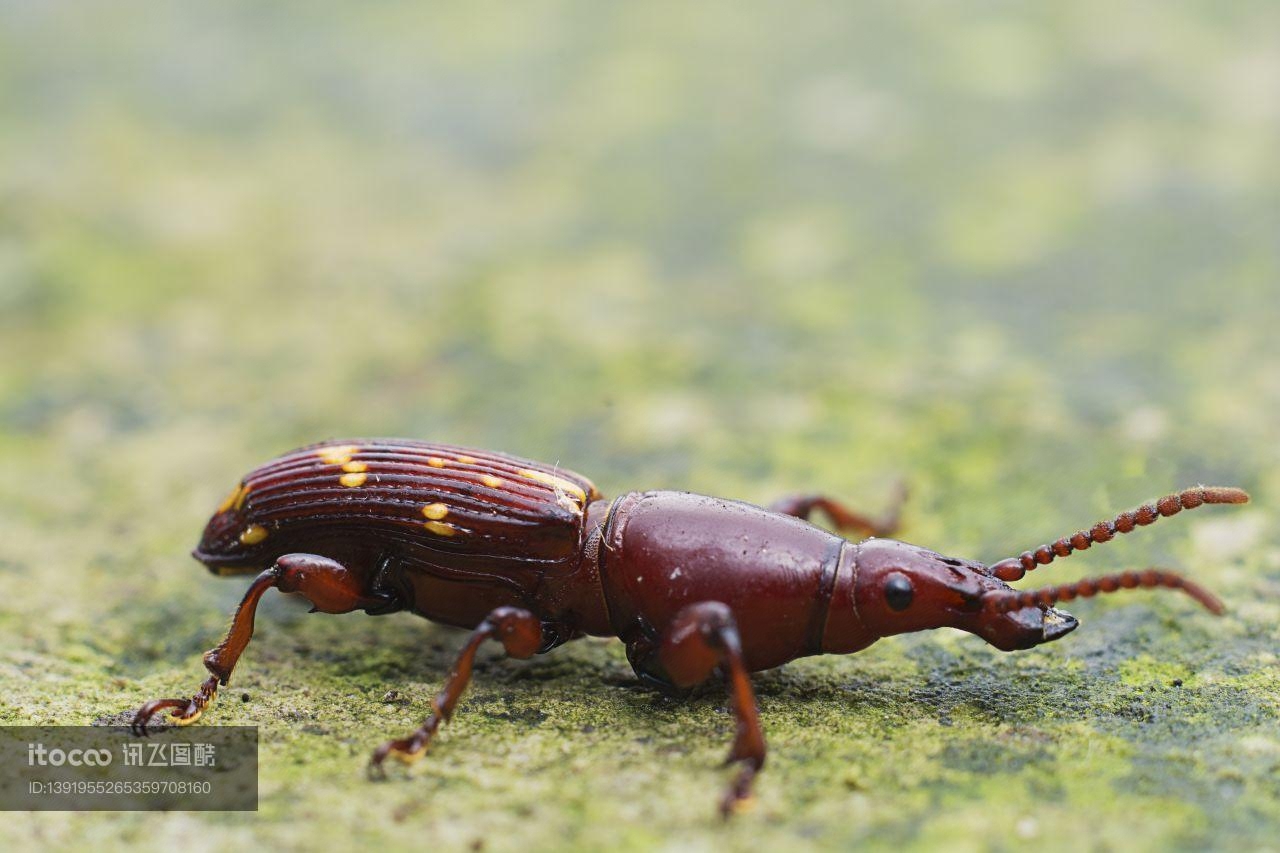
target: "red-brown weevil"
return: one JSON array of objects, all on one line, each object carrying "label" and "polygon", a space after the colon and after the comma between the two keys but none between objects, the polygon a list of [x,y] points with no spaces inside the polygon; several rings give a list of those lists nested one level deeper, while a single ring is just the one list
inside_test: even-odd
[{"label": "red-brown weevil", "polygon": [[882,538],[897,526],[897,510],[874,520],[823,496],[793,496],[768,508],[677,491],[632,492],[606,501],[588,479],[569,471],[498,453],[412,440],[325,441],[287,454],[249,473],[212,516],[193,555],[217,574],[256,573],[223,642],[203,657],[210,676],[191,699],[153,699],[137,710],[132,726],[142,735],[154,714],[168,708],[174,724],[194,723],[225,684],[252,636],[255,607],[268,588],[302,595],[323,613],[412,611],[425,619],[473,630],[423,725],[406,738],[390,741],[373,751],[370,768],[380,774],[389,755],[409,763],[422,755],[441,723],[449,720],[470,678],[477,649],[487,639],[497,639],[512,657],[526,658],[585,635],[619,637],[640,680],[668,692],[692,688],[719,670],[727,678],[738,726],[727,762],[741,765],[721,804],[726,815],[746,799],[767,755],[749,675],[807,655],[857,652],[886,636],[946,626],[974,633],[1002,651],[1025,649],[1063,637],[1078,625],[1074,618],[1052,606],[1059,601],[1141,587],[1180,588],[1216,615],[1224,608],[1212,594],[1177,574],[1150,568],[1022,592],[1008,586],[1030,570],[1188,508],[1248,502],[1247,493],[1237,488],[1199,487],[1170,495],[1038,549],[988,566],[885,538],[849,541],[805,521],[814,510],[827,514],[838,529]]}]

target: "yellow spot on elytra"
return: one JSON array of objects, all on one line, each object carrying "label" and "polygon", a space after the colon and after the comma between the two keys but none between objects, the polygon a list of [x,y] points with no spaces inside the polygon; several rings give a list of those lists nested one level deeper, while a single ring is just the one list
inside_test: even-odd
[{"label": "yellow spot on elytra", "polygon": [[355,461],[350,461],[345,463],[342,467],[345,472],[352,473],[362,473],[368,471],[368,466],[365,462]]},{"label": "yellow spot on elytra", "polygon": [[462,454],[457,456],[457,460],[459,463],[470,464],[475,464],[478,460],[474,457],[468,455]]},{"label": "yellow spot on elytra", "polygon": [[582,488],[568,480],[545,472],[528,469],[522,469],[519,473],[524,477],[543,483],[575,499],[579,504],[586,505],[586,495]]},{"label": "yellow spot on elytra", "polygon": [[215,512],[222,513],[234,508],[238,510],[243,507],[244,502],[248,492],[247,484],[241,483],[222,501]]},{"label": "yellow spot on elytra", "polygon": [[357,472],[353,473],[345,473],[339,477],[340,484],[349,488],[356,488],[364,485],[368,478],[368,474],[363,472]]},{"label": "yellow spot on elytra", "polygon": [[502,486],[505,482],[502,478],[492,475],[486,474],[481,477],[481,481],[485,486],[496,489]]},{"label": "yellow spot on elytra", "polygon": [[449,511],[447,505],[443,503],[433,503],[424,506],[422,511],[424,516],[429,519],[437,521],[446,517]]},{"label": "yellow spot on elytra", "polygon": [[325,464],[338,465],[344,465],[351,461],[352,456],[359,450],[359,447],[354,445],[341,445],[337,446],[325,447],[316,450],[317,455]]},{"label": "yellow spot on elytra", "polygon": [[427,465],[436,468],[443,468],[447,466],[447,461],[440,457],[432,456],[427,459]]},{"label": "yellow spot on elytra", "polygon": [[451,525],[437,520],[430,520],[424,523],[424,527],[431,532],[441,536],[452,536],[456,534],[457,529]]},{"label": "yellow spot on elytra", "polygon": [[252,524],[247,527],[239,536],[239,540],[243,545],[252,546],[264,541],[268,536],[268,532],[266,528],[260,525]]}]

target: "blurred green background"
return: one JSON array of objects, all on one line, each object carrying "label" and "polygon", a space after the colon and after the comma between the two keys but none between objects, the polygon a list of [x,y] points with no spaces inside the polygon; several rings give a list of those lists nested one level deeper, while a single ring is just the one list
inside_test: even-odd
[{"label": "blurred green background", "polygon": [[263,605],[257,639],[208,721],[262,726],[259,813],[8,815],[5,832],[14,847],[68,849],[384,846],[441,849],[779,849],[860,845],[873,849],[1274,849],[1280,828],[1280,543],[1274,499],[1280,488],[1280,7],[1273,3],[509,3],[436,4],[0,2],[0,12],[0,579],[0,723],[107,722],[147,698],[191,691],[244,583],[212,579],[186,556],[210,511],[243,471],[292,446],[335,435],[406,435],[494,448],[568,465],[613,494],[633,488],[683,488],[760,502],[792,490],[826,490],[874,511],[902,476],[914,487],[902,537],[957,556],[996,560],[1197,481],[1245,486],[1251,507],[1203,509],[1043,571],[1040,581],[1156,564],[1186,570],[1221,594],[1231,613],[1216,621],[1177,595],[1137,594],[1075,604],[1083,628],[1061,643],[1010,656],[949,630],[886,641],[855,657],[805,660],[756,678],[771,753],[754,812],[724,827],[714,816],[731,725],[722,690],[681,704],[638,689],[616,642],[584,641],[537,660],[510,663],[488,649],[459,715],[411,777],[371,786],[361,775],[367,750],[417,724],[462,638],[412,617],[311,617],[277,599]]}]

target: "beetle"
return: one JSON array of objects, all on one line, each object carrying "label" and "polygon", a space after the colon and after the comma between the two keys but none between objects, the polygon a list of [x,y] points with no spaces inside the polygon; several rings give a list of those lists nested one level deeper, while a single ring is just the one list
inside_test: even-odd
[{"label": "beetle", "polygon": [[[511,657],[527,658],[583,636],[618,637],[638,678],[666,692],[688,691],[719,670],[727,680],[737,724],[727,763],[739,766],[720,806],[726,816],[747,800],[767,753],[749,675],[804,656],[858,652],[885,636],[941,627],[961,628],[1008,652],[1060,639],[1077,627],[1077,619],[1053,607],[1058,601],[1141,587],[1179,588],[1216,615],[1224,609],[1214,596],[1184,576],[1153,568],[1027,591],[1008,586],[1036,568],[1188,508],[1249,501],[1238,488],[1198,487],[1172,494],[1044,546],[992,564],[956,559],[887,537],[896,527],[904,493],[883,518],[869,517],[823,495],[795,495],[766,507],[679,491],[631,492],[607,501],[588,479],[574,472],[505,454],[443,444],[394,439],[324,441],[286,454],[247,474],[211,517],[193,556],[218,575],[255,574],[223,641],[203,657],[210,676],[192,697],[149,700],[134,713],[133,730],[145,735],[150,718],[165,709],[174,724],[195,723],[226,684],[252,636],[255,609],[267,589],[300,594],[319,612],[384,614],[403,610],[472,632],[421,727],[406,737],[388,741],[372,752],[370,770],[379,776],[389,756],[410,763],[422,755],[441,725],[451,718],[471,675],[478,647],[496,639]],[[870,537],[850,540],[808,522],[814,511],[824,513],[838,530]]]}]

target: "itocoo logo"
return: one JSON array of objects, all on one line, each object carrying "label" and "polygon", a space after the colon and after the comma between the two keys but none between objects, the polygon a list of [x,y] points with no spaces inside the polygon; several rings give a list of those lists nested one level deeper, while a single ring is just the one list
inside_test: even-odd
[{"label": "itocoo logo", "polygon": [[48,750],[43,743],[28,743],[28,766],[106,766],[112,763],[113,757],[109,749],[76,749],[64,750],[56,748]]}]

